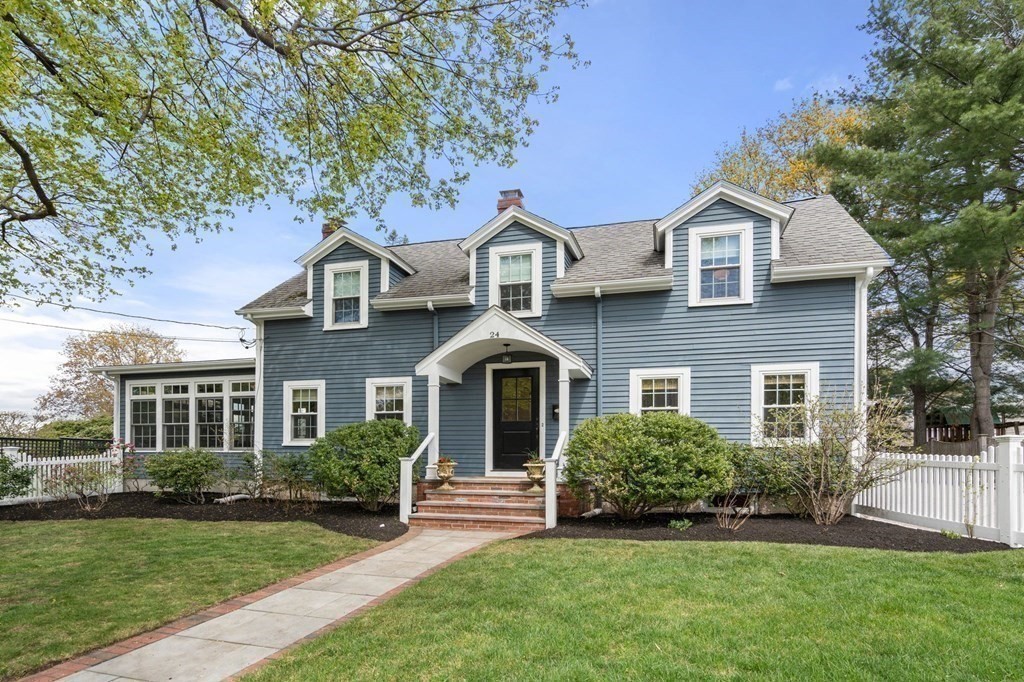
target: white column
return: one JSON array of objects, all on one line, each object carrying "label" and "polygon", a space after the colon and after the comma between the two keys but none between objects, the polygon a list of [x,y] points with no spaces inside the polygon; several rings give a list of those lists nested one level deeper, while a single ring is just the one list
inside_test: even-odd
[{"label": "white column", "polygon": [[560,360],[558,387],[559,413],[559,434],[568,432],[569,428],[570,404],[570,383],[569,370],[564,366],[565,362]]},{"label": "white column", "polygon": [[430,479],[436,479],[436,464],[439,457],[439,449],[440,435],[439,431],[440,419],[440,377],[436,371],[428,375],[428,432],[436,435],[429,444],[426,477]]},{"label": "white column", "polygon": [[996,453],[996,518],[1000,542],[1013,546],[1021,494],[1019,485],[1015,485],[1016,465],[1022,464],[1021,448],[1024,443],[1024,436],[1014,435],[994,436]]}]

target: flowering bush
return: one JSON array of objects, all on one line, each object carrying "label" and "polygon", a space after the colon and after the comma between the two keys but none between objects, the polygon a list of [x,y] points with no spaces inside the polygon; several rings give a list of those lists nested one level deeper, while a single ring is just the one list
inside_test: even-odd
[{"label": "flowering bush", "polygon": [[121,464],[115,462],[87,462],[83,463],[60,466],[57,473],[48,478],[43,485],[45,494],[61,499],[75,498],[82,509],[89,512],[96,512],[103,508],[109,500],[110,493],[115,492],[121,480],[122,472]]}]

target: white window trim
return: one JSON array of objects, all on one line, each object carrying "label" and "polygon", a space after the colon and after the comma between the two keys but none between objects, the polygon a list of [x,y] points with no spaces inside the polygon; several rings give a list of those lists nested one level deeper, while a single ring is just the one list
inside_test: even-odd
[{"label": "white window trim", "polygon": [[534,242],[489,247],[489,269],[488,273],[489,287],[489,306],[500,307],[499,266],[500,258],[506,256],[530,254],[532,262],[532,278],[531,309],[527,311],[507,311],[512,315],[519,318],[527,318],[538,317],[542,316],[542,257],[543,251],[541,242]]},{"label": "white window trim", "polygon": [[[690,307],[751,304],[753,300],[753,221],[740,222],[742,223],[719,224],[697,227],[688,228],[688,302]],[[700,299],[700,247],[702,238],[740,234],[740,297],[722,298]]]},{"label": "white window trim", "polygon": [[282,446],[307,446],[312,444],[315,439],[293,439],[291,427],[291,403],[292,391],[298,389],[317,389],[317,438],[322,438],[325,434],[326,380],[314,380],[312,381],[283,381],[283,433]]},{"label": "white window trim", "polygon": [[[367,328],[368,324],[369,294],[369,264],[367,260],[328,264],[323,267],[324,315],[324,331]],[[338,273],[358,271],[360,275],[360,322],[334,323],[333,318],[333,285],[334,275]]]},{"label": "white window trim", "polygon": [[629,411],[634,414],[641,414],[641,383],[643,379],[662,378],[672,378],[677,379],[679,383],[680,397],[678,409],[678,414],[690,415],[691,372],[689,367],[674,367],[672,368],[635,368],[629,370]]},{"label": "white window trim", "polygon": [[399,385],[403,387],[403,420],[406,425],[412,425],[412,376],[403,377],[375,377],[366,379],[366,411],[365,418],[367,422],[375,419],[376,412],[375,405],[375,389],[379,386],[392,386]]},{"label": "white window trim", "polygon": [[[125,412],[124,421],[126,442],[133,442],[131,402],[135,400],[155,399],[157,404],[156,423],[157,431],[155,448],[136,448],[137,452],[146,453],[165,452],[163,425],[163,399],[185,398],[189,399],[189,447],[197,447],[197,400],[208,398],[224,398],[224,445],[218,449],[205,448],[214,452],[244,452],[256,449],[257,432],[254,432],[254,443],[252,448],[233,448],[230,443],[231,427],[231,418],[230,401],[233,396],[257,397],[255,408],[259,410],[259,400],[256,391],[231,391],[231,382],[255,380],[236,376],[198,377],[169,377],[157,380],[134,380],[125,382]],[[188,384],[189,390],[188,395],[180,394],[164,395],[163,386],[172,384]],[[224,386],[222,392],[197,394],[196,385],[208,383],[220,383]],[[145,396],[132,396],[133,386],[155,386],[157,394]],[[259,429],[254,420],[254,429]]]},{"label": "white window trim", "polygon": [[763,399],[764,379],[766,375],[781,374],[798,374],[802,373],[807,375],[807,384],[805,388],[805,400],[809,403],[819,396],[820,362],[796,362],[790,363],[751,364],[751,396],[750,439],[752,444],[759,445],[764,443],[763,435],[758,425],[763,417]]}]

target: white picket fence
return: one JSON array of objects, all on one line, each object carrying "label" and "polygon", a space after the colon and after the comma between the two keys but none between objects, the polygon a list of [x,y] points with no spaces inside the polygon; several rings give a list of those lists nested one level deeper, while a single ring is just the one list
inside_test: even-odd
[{"label": "white picket fence", "polygon": [[123,492],[123,480],[120,474],[120,466],[122,462],[122,451],[112,449],[100,454],[64,457],[34,458],[14,447],[5,447],[0,455],[10,458],[17,467],[33,469],[33,482],[28,494],[22,497],[1,499],[0,505],[8,505],[50,500],[54,499],[46,495],[45,482],[49,479],[59,475],[62,469],[68,466],[82,464],[101,464],[101,473],[110,474],[113,478],[110,492]]},{"label": "white picket fence", "polygon": [[899,522],[937,530],[947,530],[966,535],[972,525],[974,537],[1001,542],[1013,546],[1024,546],[1024,436],[996,436],[994,445],[979,451],[977,456],[893,453],[885,457],[915,462],[916,467],[907,471],[896,480],[863,493],[855,501],[853,512],[858,515],[874,519]]}]

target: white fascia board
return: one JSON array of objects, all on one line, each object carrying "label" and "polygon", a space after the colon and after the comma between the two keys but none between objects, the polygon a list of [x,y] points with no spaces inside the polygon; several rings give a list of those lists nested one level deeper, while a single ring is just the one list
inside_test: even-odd
[{"label": "white fascia board", "polygon": [[250,309],[235,310],[235,314],[251,321],[260,320],[291,319],[295,318],[312,317],[311,306],[311,302],[303,306],[296,306],[276,308]]},{"label": "white fascia board", "polygon": [[384,247],[342,226],[328,237],[319,243],[294,262],[307,268],[342,244],[348,242],[374,256],[387,259],[404,271],[409,276],[417,271],[403,259]]},{"label": "white fascia board", "polygon": [[473,304],[470,293],[449,295],[396,298],[381,299],[377,298],[371,301],[371,305],[375,310],[384,311],[422,309],[427,309],[429,302],[434,308],[466,306]]},{"label": "white fascia board", "polygon": [[219,370],[255,369],[256,362],[255,358],[237,358],[235,359],[192,361],[173,363],[155,363],[136,365],[97,366],[88,370],[93,373],[114,376],[145,373],[174,373]]},{"label": "white fascia board", "polygon": [[719,181],[655,223],[656,250],[662,250],[666,233],[694,216],[702,210],[719,199],[723,199],[771,219],[779,221],[780,227],[783,231],[795,209],[756,194],[726,181]]},{"label": "white fascia board", "polygon": [[572,232],[528,211],[517,206],[511,206],[485,224],[458,244],[463,252],[468,254],[513,223],[517,222],[538,232],[559,241],[565,242],[574,258],[579,259],[583,257],[583,252],[575,236]]},{"label": "white fascia board", "polygon": [[892,266],[892,261],[888,259],[879,260],[806,266],[779,266],[773,263],[771,270],[771,283],[778,283],[800,281],[855,277],[864,274],[866,270],[871,269],[876,272]]},{"label": "white fascia board", "polygon": [[673,283],[673,276],[670,274],[666,276],[577,283],[561,283],[556,280],[551,285],[551,294],[557,298],[588,296],[595,296],[595,290],[600,289],[601,294],[618,294],[653,291],[671,290]]}]

